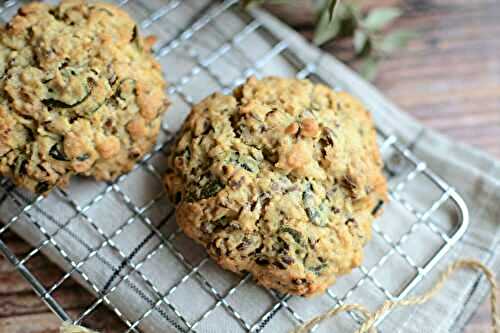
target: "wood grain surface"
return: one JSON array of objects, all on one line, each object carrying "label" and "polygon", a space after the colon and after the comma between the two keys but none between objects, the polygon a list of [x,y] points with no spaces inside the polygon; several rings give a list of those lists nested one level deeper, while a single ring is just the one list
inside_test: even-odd
[{"label": "wood grain surface", "polygon": [[[408,48],[383,61],[375,85],[404,110],[428,125],[459,141],[478,147],[491,154],[500,157],[500,65],[500,7],[497,0],[404,0],[400,1],[382,0],[376,4],[395,3],[404,6],[406,14],[395,25],[419,31],[419,37],[412,42]],[[40,333],[57,332],[60,323],[8,262],[0,255],[0,333]],[[307,37],[312,37],[314,16],[308,4],[298,0],[293,6],[270,6],[270,10]],[[67,282],[58,290],[56,297],[70,313],[79,313],[92,302],[92,297],[73,282]],[[47,283],[55,282],[63,273],[41,255],[30,262],[30,267],[41,280]],[[108,311],[102,308],[92,320],[103,332],[123,332],[124,326]],[[358,65],[347,40],[328,44],[322,47],[353,66]],[[489,331],[489,307],[486,303],[477,312],[466,329],[467,333]],[[15,235],[9,234],[9,243],[17,254],[27,253],[29,247]],[[368,6],[376,2],[369,0]]]}]

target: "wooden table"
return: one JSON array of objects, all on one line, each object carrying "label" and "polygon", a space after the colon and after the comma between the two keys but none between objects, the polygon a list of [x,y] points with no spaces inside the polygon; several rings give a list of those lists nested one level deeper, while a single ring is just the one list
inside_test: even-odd
[{"label": "wooden table", "polygon": [[[429,126],[449,135],[456,140],[476,146],[500,158],[500,37],[500,7],[496,0],[406,0],[401,2],[406,8],[406,16],[397,22],[397,26],[416,30],[421,34],[407,49],[382,62],[375,84],[399,106]],[[59,323],[14,269],[0,255],[0,333],[41,333],[56,332]],[[273,7],[269,9],[289,23],[306,36],[311,37],[313,16],[309,7],[301,3],[299,7]],[[79,312],[90,302],[89,296],[73,282],[64,285],[57,297],[70,312]],[[61,273],[57,268],[43,257],[38,257],[32,267],[44,281],[54,281]],[[489,308],[486,304],[476,313],[465,332],[478,332],[489,331]],[[350,64],[355,65],[348,42],[325,44],[324,49],[333,53]],[[105,332],[120,332],[112,326],[121,326],[118,322],[109,319],[109,313],[101,312],[99,318]],[[10,235],[16,252],[25,253],[29,247],[16,236]],[[376,3],[395,3],[391,0],[383,0]]]}]

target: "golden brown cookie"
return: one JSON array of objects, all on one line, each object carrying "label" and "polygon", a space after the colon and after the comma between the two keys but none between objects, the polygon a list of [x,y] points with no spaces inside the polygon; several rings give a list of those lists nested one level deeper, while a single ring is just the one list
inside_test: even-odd
[{"label": "golden brown cookie", "polygon": [[24,6],[8,24],[0,30],[0,174],[11,177],[16,184],[39,193],[47,193],[53,186],[66,184],[71,176],[76,174],[92,176],[99,180],[111,180],[129,170],[152,146],[156,140],[162,117],[169,103],[164,92],[165,84],[159,65],[154,59],[150,51],[153,42],[152,38],[141,38],[134,22],[125,12],[112,5],[104,4],[88,4],[83,1],[63,1],[58,7],[37,2]]},{"label": "golden brown cookie", "polygon": [[169,169],[164,179],[168,194],[176,206],[177,222],[188,236],[205,246],[209,254],[223,267],[237,273],[250,272],[260,284],[283,292],[301,295],[310,295],[323,292],[340,275],[361,264],[363,246],[371,235],[371,223],[379,211],[380,203],[386,200],[386,182],[382,174],[382,163],[376,143],[376,135],[370,115],[358,101],[346,93],[333,91],[324,85],[314,84],[309,81],[271,77],[259,81],[252,77],[229,96],[215,94],[208,97],[193,108],[182,129],[169,158]]}]

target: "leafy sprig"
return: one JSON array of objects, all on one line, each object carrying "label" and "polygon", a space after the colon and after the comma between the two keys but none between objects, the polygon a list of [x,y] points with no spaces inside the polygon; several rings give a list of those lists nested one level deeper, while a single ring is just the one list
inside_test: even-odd
[{"label": "leafy sprig", "polygon": [[[391,24],[402,15],[402,11],[396,7],[377,7],[367,11],[363,10],[357,1],[325,0],[316,0],[317,20],[313,40],[316,45],[320,46],[330,41],[342,38],[351,38],[354,53],[361,61],[359,71],[366,79],[373,80],[376,75],[380,60],[397,50],[406,46],[411,39],[415,37],[416,33],[406,30],[399,30],[387,31]],[[243,0],[244,5],[270,3],[290,3],[286,0]]]}]

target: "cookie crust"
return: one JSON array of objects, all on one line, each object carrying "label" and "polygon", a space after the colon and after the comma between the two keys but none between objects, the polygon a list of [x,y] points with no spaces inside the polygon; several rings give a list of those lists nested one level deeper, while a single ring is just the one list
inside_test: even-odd
[{"label": "cookie crust", "polygon": [[169,168],[163,180],[171,200],[176,203],[176,220],[186,234],[204,246],[212,258],[224,268],[237,273],[250,272],[258,283],[281,292],[307,296],[323,292],[334,282],[337,276],[347,273],[361,264],[363,246],[371,236],[371,224],[381,202],[386,200],[386,181],[382,174],[382,163],[376,143],[376,136],[371,117],[361,103],[346,93],[333,91],[328,87],[305,80],[270,77],[260,80],[251,78],[229,96],[213,94],[195,106],[186,120],[169,157]]},{"label": "cookie crust", "polygon": [[22,7],[9,23],[0,29],[0,150],[0,174],[12,178],[16,184],[38,193],[47,193],[53,186],[66,186],[71,175],[93,176],[98,180],[111,180],[130,170],[143,155],[150,150],[157,138],[162,116],[169,104],[164,92],[166,84],[163,78],[159,64],[155,61],[150,51],[154,38],[142,38],[133,20],[123,11],[112,5],[99,3],[89,4],[84,1],[62,1],[60,5],[54,6],[42,3],[33,3]]}]

